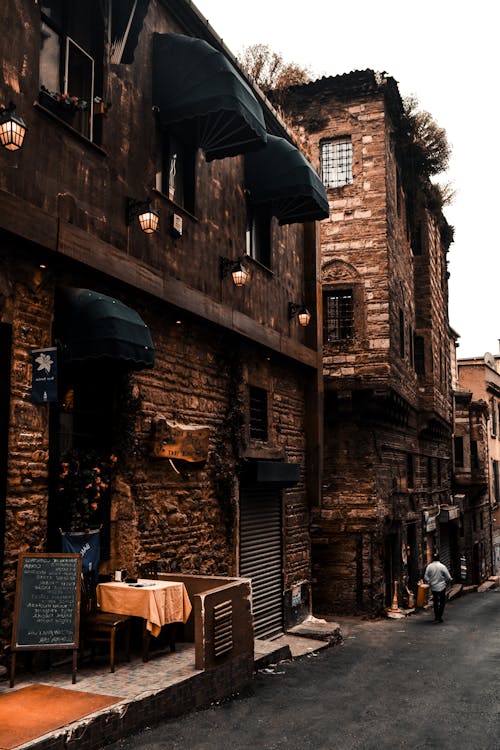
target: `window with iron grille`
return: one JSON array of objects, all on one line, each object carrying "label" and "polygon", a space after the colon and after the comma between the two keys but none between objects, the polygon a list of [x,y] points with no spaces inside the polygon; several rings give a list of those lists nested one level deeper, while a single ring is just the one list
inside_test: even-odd
[{"label": "window with iron grille", "polygon": [[354,307],[353,294],[352,290],[332,290],[324,292],[323,298],[324,322],[324,343],[346,342],[352,339],[354,331]]},{"label": "window with iron grille", "polygon": [[320,147],[321,178],[326,188],[335,188],[344,186],[353,182],[352,168],[352,143],[350,137],[343,137],[321,142]]},{"label": "window with iron grille", "polygon": [[266,442],[268,438],[268,395],[266,390],[262,388],[254,386],[249,386],[249,433],[251,439]]}]

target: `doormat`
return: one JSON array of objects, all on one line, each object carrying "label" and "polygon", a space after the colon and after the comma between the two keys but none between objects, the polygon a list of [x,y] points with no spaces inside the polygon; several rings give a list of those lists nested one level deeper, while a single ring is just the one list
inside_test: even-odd
[{"label": "doormat", "polygon": [[121,698],[38,684],[34,684],[5,694],[0,694],[0,750],[10,750],[50,732],[76,721],[87,715],[119,702]]}]

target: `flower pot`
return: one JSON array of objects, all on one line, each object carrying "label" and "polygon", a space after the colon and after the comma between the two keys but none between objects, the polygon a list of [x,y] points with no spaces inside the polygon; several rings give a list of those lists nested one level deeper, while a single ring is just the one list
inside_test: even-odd
[{"label": "flower pot", "polygon": [[47,92],[41,90],[39,93],[39,101],[40,105],[65,122],[71,125],[73,123],[77,110],[72,107],[60,102]]}]

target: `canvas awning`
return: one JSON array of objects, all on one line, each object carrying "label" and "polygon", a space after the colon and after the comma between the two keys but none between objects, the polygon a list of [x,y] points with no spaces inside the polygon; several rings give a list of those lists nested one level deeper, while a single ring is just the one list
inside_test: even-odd
[{"label": "canvas awning", "polygon": [[328,200],[325,188],[318,175],[311,165],[299,150],[284,138],[269,135],[265,149],[245,156],[245,186],[249,194],[249,201],[254,205],[268,204],[272,214],[278,218],[280,224],[300,223],[328,218],[329,214]]},{"label": "canvas awning", "polygon": [[153,87],[153,105],[158,108],[158,117],[163,127],[179,126],[204,152],[207,161],[241,154],[264,146],[267,138],[262,110],[250,88],[225,56],[203,40],[179,34],[154,34]]},{"label": "canvas awning", "polygon": [[121,363],[129,369],[138,370],[154,366],[154,347],[149,329],[137,312],[118,300],[95,291],[84,289],[70,288],[63,291],[63,301],[60,318],[60,334],[63,359],[67,364],[92,360]]}]

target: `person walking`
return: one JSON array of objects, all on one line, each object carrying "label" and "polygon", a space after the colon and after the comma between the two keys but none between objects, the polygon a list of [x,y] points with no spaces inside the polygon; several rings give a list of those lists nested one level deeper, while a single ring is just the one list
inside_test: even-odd
[{"label": "person walking", "polygon": [[439,553],[434,552],[432,562],[427,565],[424,576],[424,581],[429,584],[432,593],[434,614],[435,616],[434,622],[443,623],[443,616],[446,600],[446,587],[453,580],[447,568],[439,559]]}]

